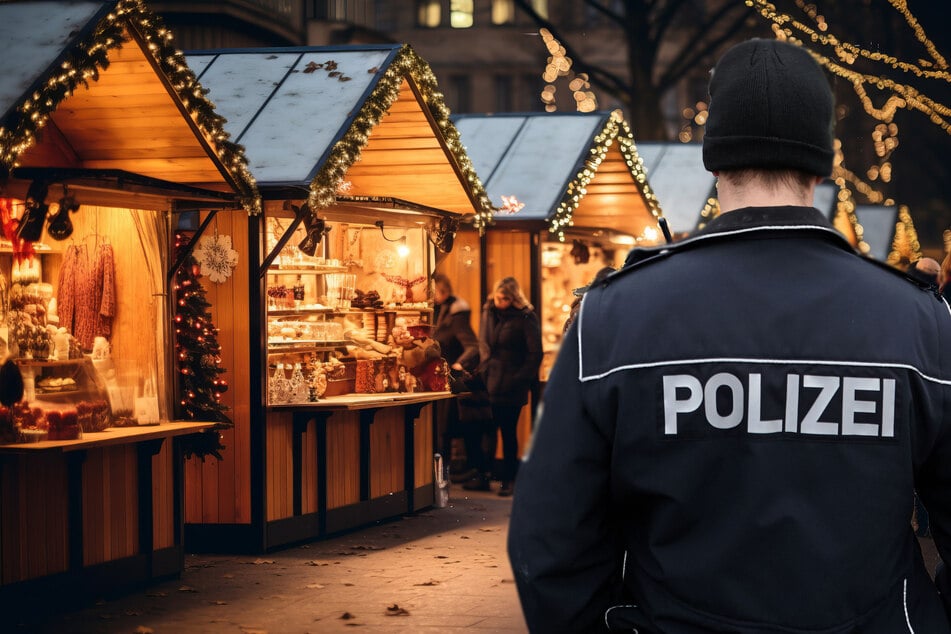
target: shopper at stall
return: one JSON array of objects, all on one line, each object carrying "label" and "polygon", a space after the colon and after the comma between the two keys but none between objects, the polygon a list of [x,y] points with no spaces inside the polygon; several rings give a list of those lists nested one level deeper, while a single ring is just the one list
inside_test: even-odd
[{"label": "shopper at stall", "polygon": [[703,151],[704,165],[717,176],[721,214],[697,234],[679,243],[631,252],[624,268],[588,290],[549,378],[531,446],[521,466],[509,531],[509,553],[525,617],[531,632],[633,631],[670,634],[731,633],[951,633],[951,628],[909,521],[915,488],[930,511],[935,544],[944,559],[951,557],[951,322],[947,304],[903,273],[859,256],[812,204],[815,186],[832,171],[834,102],[827,77],[806,49],[780,41],[751,40],[729,49],[713,71]]},{"label": "shopper at stall", "polygon": [[[461,380],[479,364],[479,346],[478,339],[471,325],[471,307],[465,300],[454,296],[451,281],[447,275],[438,273],[433,276],[434,286],[434,328],[431,336],[439,342],[442,354],[454,376]],[[476,472],[468,457],[479,450],[467,446],[465,464],[456,470],[451,463],[452,453],[452,442],[454,438],[466,438],[461,427],[462,421],[462,408],[469,406],[469,395],[457,397],[454,401],[442,401],[438,409],[437,430],[441,450],[445,460],[450,461],[451,474],[467,479],[475,476]],[[464,422],[479,424],[480,420]]]},{"label": "shopper at stall", "polygon": [[463,487],[472,490],[489,490],[491,473],[496,452],[498,432],[501,432],[503,456],[501,468],[499,496],[513,495],[518,459],[517,423],[532,386],[537,379],[542,357],[542,347],[539,321],[533,307],[524,295],[515,277],[507,277],[497,282],[483,309],[479,337],[480,359],[478,374],[485,385],[491,405],[492,424],[483,445],[485,449],[475,462],[480,473]]}]

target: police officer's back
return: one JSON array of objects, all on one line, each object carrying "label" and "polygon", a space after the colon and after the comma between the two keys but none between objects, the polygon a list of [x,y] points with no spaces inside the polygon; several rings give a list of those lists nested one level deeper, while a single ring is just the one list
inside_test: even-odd
[{"label": "police officer's back", "polygon": [[833,102],[827,79],[805,50],[786,43],[756,40],[733,47],[714,71],[704,151],[705,167],[718,175],[722,214],[702,232],[676,245],[633,253],[625,267],[588,291],[549,378],[535,435],[520,472],[509,535],[509,551],[526,619],[532,632],[591,632],[611,626],[672,634],[711,632],[942,633],[951,631],[939,596],[923,564],[910,520],[916,487],[929,511],[936,546],[947,559],[951,521],[951,336],[951,308],[933,289],[859,256],[812,205],[813,187],[831,172]]}]

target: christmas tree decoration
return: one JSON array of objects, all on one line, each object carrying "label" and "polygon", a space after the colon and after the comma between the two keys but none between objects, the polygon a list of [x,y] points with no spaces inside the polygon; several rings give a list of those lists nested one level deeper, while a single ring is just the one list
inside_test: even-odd
[{"label": "christmas tree decoration", "polygon": [[[221,402],[222,394],[228,390],[228,383],[219,376],[227,371],[221,365],[220,346],[217,340],[217,331],[209,311],[211,305],[206,298],[206,293],[199,280],[203,268],[194,256],[189,256],[178,270],[173,288],[175,300],[174,333],[175,337],[175,355],[178,372],[176,409],[179,417],[190,420],[208,420],[218,423],[210,432],[196,435],[185,443],[185,457],[195,455],[203,459],[207,454],[221,459],[220,451],[223,447],[219,429],[233,427],[233,422],[223,413],[229,408]],[[175,234],[175,250],[181,249],[189,241],[181,234]]]}]

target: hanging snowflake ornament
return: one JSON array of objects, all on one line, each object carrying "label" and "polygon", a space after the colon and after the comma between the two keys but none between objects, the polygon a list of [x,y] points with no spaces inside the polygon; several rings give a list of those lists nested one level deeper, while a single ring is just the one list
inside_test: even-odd
[{"label": "hanging snowflake ornament", "polygon": [[208,277],[212,281],[216,283],[222,283],[230,277],[238,261],[238,252],[232,249],[232,240],[230,236],[220,236],[216,231],[214,236],[207,236],[200,239],[198,246],[194,252],[194,256],[201,266],[201,274]]}]

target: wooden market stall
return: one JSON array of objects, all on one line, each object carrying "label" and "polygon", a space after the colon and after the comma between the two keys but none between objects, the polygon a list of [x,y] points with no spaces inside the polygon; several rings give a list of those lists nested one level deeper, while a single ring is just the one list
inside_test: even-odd
[{"label": "wooden market stall", "polygon": [[[473,306],[474,323],[495,281],[509,275],[516,277],[538,312],[542,328],[544,355],[540,380],[545,380],[559,348],[573,289],[587,285],[602,266],[620,266],[630,247],[657,243],[664,240],[659,223],[660,211],[628,124],[617,113],[539,113],[453,116],[464,146],[493,203],[500,208],[481,241],[473,230],[457,235],[457,256],[446,258],[440,269],[452,279],[457,293]],[[530,432],[533,404],[526,405],[519,423],[520,446],[524,446]]]},{"label": "wooden market stall", "polygon": [[[432,318],[431,274],[437,261],[449,254],[459,222],[485,223],[492,210],[457,136],[428,65],[405,45],[370,45],[194,52],[186,56],[237,140],[244,146],[265,203],[263,215],[215,220],[215,232],[229,235],[240,264],[216,289],[216,321],[238,334],[229,343],[235,366],[234,431],[226,439],[222,460],[190,463],[186,470],[186,541],[190,550],[263,551],[345,530],[433,505],[433,404],[449,397],[445,384],[422,372],[413,355],[430,345],[425,332]],[[393,331],[415,327],[413,353],[396,343]]]},{"label": "wooden market stall", "polygon": [[0,4],[0,45],[5,69],[0,78],[0,341],[4,362],[0,423],[0,603],[9,613],[29,608],[57,609],[182,572],[184,565],[182,497],[183,453],[213,422],[175,420],[169,296],[169,229],[172,217],[186,209],[229,210],[255,206],[256,189],[239,148],[230,143],[212,106],[200,93],[195,78],[155,17],[138,1],[105,2],[24,2]]}]

